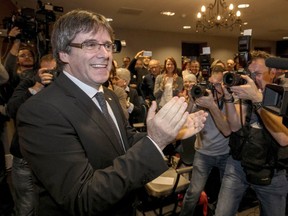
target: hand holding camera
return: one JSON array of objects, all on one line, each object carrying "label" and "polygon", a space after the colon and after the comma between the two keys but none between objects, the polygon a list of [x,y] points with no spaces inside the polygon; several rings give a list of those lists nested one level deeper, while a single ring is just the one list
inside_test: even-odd
[{"label": "hand holding camera", "polygon": [[57,78],[57,71],[55,69],[41,68],[38,70],[38,74],[40,78],[41,83],[45,86],[49,85],[55,78],[56,76]]},{"label": "hand holding camera", "polygon": [[198,106],[209,109],[215,107],[212,105],[216,104],[214,102],[213,94],[212,96],[212,91],[208,89],[206,89],[206,92],[205,97],[200,97],[195,100],[195,102]]},{"label": "hand holding camera", "polygon": [[13,27],[10,31],[8,35],[10,37],[16,38],[18,34],[19,35],[21,32],[21,30],[17,27]]},{"label": "hand holding camera", "polygon": [[231,86],[230,89],[235,95],[241,99],[250,100],[254,103],[255,102],[261,102],[263,98],[263,96],[261,90],[259,89],[258,88],[255,83],[249,76],[245,75],[241,75],[241,78],[245,80],[247,84],[235,86]]}]

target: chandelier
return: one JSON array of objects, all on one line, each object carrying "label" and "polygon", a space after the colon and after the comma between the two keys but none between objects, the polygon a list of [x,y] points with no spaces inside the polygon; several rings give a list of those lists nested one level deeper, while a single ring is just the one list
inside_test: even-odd
[{"label": "chandelier", "polygon": [[215,0],[213,4],[211,3],[209,4],[207,8],[203,5],[201,8],[201,12],[198,12],[197,16],[196,31],[198,32],[200,28],[204,31],[208,30],[206,29],[211,29],[215,27],[220,28],[224,28],[228,29],[233,30],[233,27],[237,25],[240,29],[241,31],[242,21],[240,17],[242,13],[238,10],[235,14],[234,9],[234,5],[232,4],[231,3],[228,7],[225,1],[226,0]]}]

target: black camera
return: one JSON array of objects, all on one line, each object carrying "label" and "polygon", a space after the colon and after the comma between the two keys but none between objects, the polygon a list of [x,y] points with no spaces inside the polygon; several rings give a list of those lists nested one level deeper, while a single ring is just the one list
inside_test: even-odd
[{"label": "black camera", "polygon": [[[23,8],[17,12],[13,12],[13,15],[10,17],[6,17],[2,20],[4,28],[9,32],[13,27],[18,27],[21,31],[21,33],[17,35],[17,39],[21,39],[21,42],[28,43],[33,43],[38,45],[38,50],[41,51],[44,47],[46,48],[45,52],[47,53],[49,50],[49,43],[50,39],[49,32],[49,23],[56,21],[56,12],[63,12],[63,7],[55,6],[49,3],[42,4],[42,1],[37,1],[38,5],[38,10],[31,8]],[[44,52],[39,55],[44,53]]]},{"label": "black camera", "polygon": [[239,61],[239,65],[243,68],[247,68],[249,64],[251,56],[250,58],[251,37],[252,36],[239,36],[238,41],[238,54],[237,56]]},{"label": "black camera", "polygon": [[193,86],[191,90],[191,93],[192,97],[197,98],[199,98],[203,96],[208,96],[207,89],[213,91],[214,87],[212,86],[214,85],[209,82],[204,82]]},{"label": "black camera", "polygon": [[223,83],[227,86],[229,87],[234,86],[244,85],[247,84],[247,81],[240,76],[243,75],[247,75],[247,72],[228,72],[223,75]]},{"label": "black camera", "polygon": [[205,81],[207,81],[211,74],[210,66],[211,64],[211,58],[210,54],[201,54],[199,58],[200,65],[200,69],[202,73],[202,76]]},{"label": "black camera", "polygon": [[282,121],[283,125],[285,125],[288,129],[288,87],[286,86],[282,86],[274,84],[267,84],[264,91],[262,104],[265,109],[275,114],[283,117]]},{"label": "black camera", "polygon": [[55,80],[56,77],[58,77],[59,73],[57,70],[58,69],[53,69],[49,70],[46,70],[45,72],[53,75],[53,79],[51,80]]},{"label": "black camera", "polygon": [[114,42],[113,53],[120,53],[122,49],[122,47],[126,47],[126,42],[125,40],[121,40],[115,39]]},{"label": "black camera", "polygon": [[12,17],[7,17],[3,19],[3,26],[10,31],[13,27],[17,27],[21,30],[21,34],[18,35],[17,38],[24,42],[35,39],[37,35],[37,24],[35,18],[35,10],[30,8],[23,8],[18,12],[13,14]]},{"label": "black camera", "polygon": [[262,104],[264,108],[272,112],[277,115],[286,116],[284,115],[288,116],[287,109],[288,111],[288,87],[274,84],[267,84],[265,87],[265,88],[263,96],[263,100]]}]

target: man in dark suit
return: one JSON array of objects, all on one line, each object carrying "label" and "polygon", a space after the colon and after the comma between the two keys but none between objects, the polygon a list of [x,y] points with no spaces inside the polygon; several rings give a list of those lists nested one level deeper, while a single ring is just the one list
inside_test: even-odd
[{"label": "man in dark suit", "polygon": [[[148,65],[151,59],[151,56],[144,56],[144,50],[140,51],[139,51],[131,61],[127,69],[131,72],[131,78],[130,87],[135,88],[136,88],[139,96],[143,97],[143,100],[145,100],[144,96],[141,89],[142,82],[145,75],[149,74]],[[138,67],[138,62],[142,62],[142,66],[140,67]],[[137,64],[137,68],[136,66]]]},{"label": "man in dark suit", "polygon": [[[57,61],[57,66],[63,70],[55,81],[42,91],[25,102],[19,109],[17,119],[20,146],[24,157],[30,165],[35,177],[35,183],[38,200],[37,215],[78,215],[133,215],[133,205],[136,190],[159,175],[167,169],[161,150],[169,143],[176,138],[186,138],[201,130],[206,117],[205,113],[201,112],[192,116],[185,112],[187,106],[182,98],[174,98],[155,115],[156,103],[153,103],[147,117],[147,134],[137,133],[129,127],[123,113],[116,94],[101,85],[108,79],[112,63],[113,39],[113,31],[106,19],[101,15],[91,12],[79,10],[75,10],[64,15],[56,21],[51,38],[53,53]],[[104,91],[105,100],[101,99]]]},{"label": "man in dark suit", "polygon": [[160,61],[155,59],[151,59],[153,60],[150,60],[148,68],[150,73],[145,75],[142,82],[141,89],[145,100],[148,106],[149,105],[150,105],[152,101],[156,99],[154,95],[154,89],[156,77],[161,73],[160,68]]}]

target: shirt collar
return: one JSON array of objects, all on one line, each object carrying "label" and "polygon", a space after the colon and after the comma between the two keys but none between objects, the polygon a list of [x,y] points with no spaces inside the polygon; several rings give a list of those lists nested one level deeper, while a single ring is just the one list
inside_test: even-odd
[{"label": "shirt collar", "polygon": [[130,89],[128,85],[125,89],[126,92],[130,92]]},{"label": "shirt collar", "polygon": [[97,89],[90,86],[81,81],[67,72],[65,71],[62,72],[73,82],[81,89],[91,98],[93,98],[97,92],[104,92],[103,90],[103,86],[101,85],[97,91]]}]

